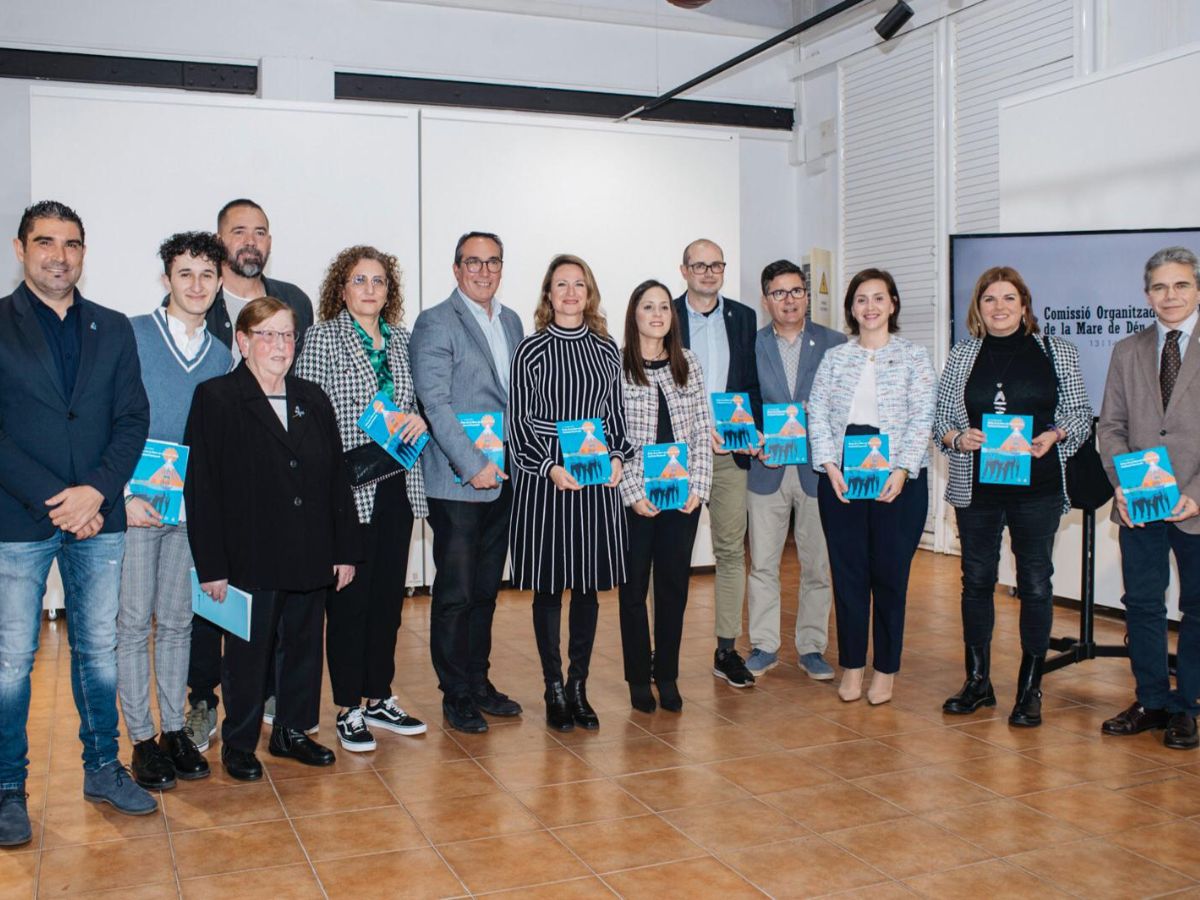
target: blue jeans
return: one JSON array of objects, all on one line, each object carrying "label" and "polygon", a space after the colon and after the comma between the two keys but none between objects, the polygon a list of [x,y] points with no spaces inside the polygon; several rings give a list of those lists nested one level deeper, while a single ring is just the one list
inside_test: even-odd
[{"label": "blue jeans", "polygon": [[[1187,534],[1173,524],[1160,521],[1146,524],[1143,528],[1120,528],[1119,537],[1125,593],[1121,601],[1125,607],[1131,666],[1136,683],[1136,699],[1145,708],[1200,714],[1197,698],[1200,693],[1200,535]],[[1181,620],[1179,624],[1177,647],[1176,691],[1171,691],[1168,667],[1168,632],[1165,594],[1169,580],[1169,557],[1173,552],[1179,571]]]},{"label": "blue jeans", "polygon": [[52,560],[57,559],[65,591],[71,662],[72,690],[81,721],[80,732],[84,770],[95,771],[118,758],[116,627],[125,533],[101,534],[81,542],[63,531],[39,542],[0,542],[0,790],[22,790],[28,767],[28,738],[26,730],[30,699],[30,676],[39,639],[40,620],[47,577]]}]

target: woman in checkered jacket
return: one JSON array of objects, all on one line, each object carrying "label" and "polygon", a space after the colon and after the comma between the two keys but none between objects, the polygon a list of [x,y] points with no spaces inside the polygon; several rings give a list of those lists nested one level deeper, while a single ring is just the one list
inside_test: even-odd
[{"label": "woman in checkered jacket", "polygon": [[[651,668],[663,709],[680,712],[683,702],[676,685],[683,620],[687,600],[691,557],[702,504],[709,499],[712,479],[711,416],[698,356],[683,347],[679,325],[668,288],[658,281],[648,280],[636,286],[626,313],[622,367],[627,437],[634,451],[620,485],[629,525],[629,551],[626,580],[620,587],[620,616],[625,678],[629,685],[632,707],[652,713],[657,705],[650,688]],[[654,583],[654,649],[652,655],[646,603],[652,570]],[[684,444],[684,448],[657,447],[648,454],[655,477],[647,477],[647,445]]]},{"label": "woman in checkered jacket", "polygon": [[[1029,288],[1015,268],[994,266],[983,273],[975,284],[966,325],[971,336],[953,347],[939,386],[933,433],[938,448],[948,458],[950,475],[945,497],[955,508],[960,541],[963,590],[961,599],[967,678],[961,690],[944,702],[944,712],[963,715],[996,703],[990,676],[990,643],[994,619],[994,595],[1002,533],[1007,524],[1016,564],[1022,651],[1016,702],[1008,721],[1013,726],[1034,727],[1041,724],[1041,676],[1052,624],[1052,550],[1061,515],[1069,510],[1065,472],[1066,462],[1090,435],[1093,416],[1074,345],[1061,338],[1040,336]],[[985,440],[985,423],[992,437]]]}]

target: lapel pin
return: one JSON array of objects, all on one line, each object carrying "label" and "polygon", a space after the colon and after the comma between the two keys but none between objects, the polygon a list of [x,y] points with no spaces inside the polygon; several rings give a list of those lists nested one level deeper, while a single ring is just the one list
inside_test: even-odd
[{"label": "lapel pin", "polygon": [[97,326],[95,321],[93,321],[90,326],[91,331],[95,331],[97,330]]},{"label": "lapel pin", "polygon": [[293,413],[294,417],[298,418],[302,418],[305,414],[305,409],[299,404],[294,407]]}]

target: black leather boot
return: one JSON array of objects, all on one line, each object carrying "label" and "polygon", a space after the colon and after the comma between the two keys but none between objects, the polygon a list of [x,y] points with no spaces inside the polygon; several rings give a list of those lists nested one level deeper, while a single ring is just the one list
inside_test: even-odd
[{"label": "black leather boot", "polygon": [[1008,720],[1010,725],[1020,727],[1036,727],[1042,724],[1041,710],[1042,692],[1040,687],[1045,659],[1044,655],[1035,655],[1024,653],[1020,666],[1016,702]]},{"label": "black leather boot", "polygon": [[632,707],[637,710],[646,713],[653,713],[657,705],[649,684],[650,683],[640,684],[629,683],[629,687]]},{"label": "black leather boot", "polygon": [[972,713],[982,706],[996,706],[996,700],[990,677],[990,645],[974,646],[967,645],[965,649],[966,680],[959,692],[946,700],[943,705],[943,713],[960,715]]},{"label": "black leather boot", "polygon": [[559,731],[569,731],[574,729],[574,719],[561,681],[546,682],[545,700],[546,706],[546,721],[549,726]]},{"label": "black leather boot", "polygon": [[586,694],[586,682],[582,680],[568,680],[566,687],[566,694],[572,717],[575,723],[581,727],[590,730],[599,729],[599,721],[597,715],[588,702]]},{"label": "black leather boot", "polygon": [[332,750],[310,739],[302,730],[289,728],[275,721],[267,750],[272,756],[291,758],[303,764],[313,766],[327,766],[335,763],[335,755]]}]

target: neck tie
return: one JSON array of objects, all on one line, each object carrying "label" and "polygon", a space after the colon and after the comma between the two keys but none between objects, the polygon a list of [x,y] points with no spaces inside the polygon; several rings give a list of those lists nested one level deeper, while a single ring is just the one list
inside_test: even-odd
[{"label": "neck tie", "polygon": [[1160,363],[1160,385],[1164,412],[1167,408],[1181,367],[1181,358],[1179,346],[1179,340],[1182,333],[1178,330],[1170,330],[1166,336]]}]

